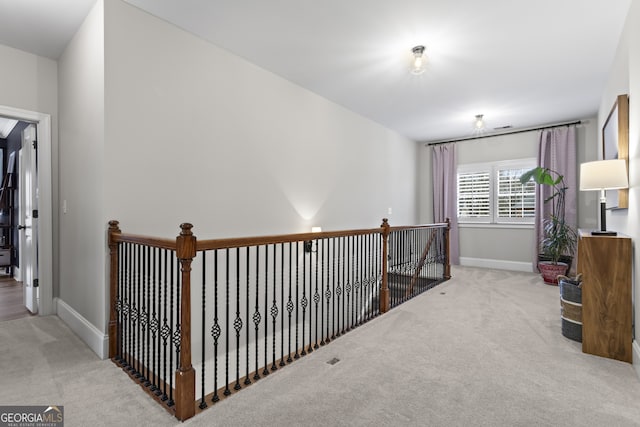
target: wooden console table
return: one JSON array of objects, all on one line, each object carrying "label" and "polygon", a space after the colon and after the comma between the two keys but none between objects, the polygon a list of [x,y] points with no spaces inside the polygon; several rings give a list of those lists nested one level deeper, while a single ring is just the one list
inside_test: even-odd
[{"label": "wooden console table", "polygon": [[582,338],[582,352],[632,363],[632,249],[631,239],[626,236],[592,236],[588,230],[579,230],[577,272],[583,274],[582,297],[582,317],[583,321]]}]

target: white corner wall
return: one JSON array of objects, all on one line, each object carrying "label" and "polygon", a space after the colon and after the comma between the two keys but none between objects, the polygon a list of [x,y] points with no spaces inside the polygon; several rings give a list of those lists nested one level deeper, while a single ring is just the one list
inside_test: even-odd
[{"label": "white corner wall", "polygon": [[177,235],[180,222],[192,222],[197,237],[210,238],[310,231],[311,226],[320,226],[326,230],[377,227],[387,215],[392,224],[403,225],[416,222],[416,143],[165,22],[118,0],[105,3],[105,36],[106,198],[104,227],[109,219],[119,219],[123,231],[171,237]]},{"label": "white corner wall", "polygon": [[[615,230],[631,237],[634,245],[633,276],[634,301],[639,301],[640,291],[638,285],[640,278],[640,253],[637,249],[640,238],[640,2],[632,2],[616,53],[615,60],[609,74],[607,84],[602,95],[598,118],[599,129],[601,129],[618,95],[628,93],[629,99],[629,209],[607,213],[607,228]],[[635,306],[634,331],[634,353],[633,362],[636,370],[640,376],[640,351],[638,329],[640,314]],[[599,138],[598,147],[603,143]]]},{"label": "white corner wall", "polygon": [[60,160],[60,201],[66,201],[67,213],[60,213],[60,288],[58,304],[58,314],[99,356],[106,357],[107,288],[105,263],[107,248],[105,241],[104,206],[104,96],[103,3],[99,0],[93,8],[59,60]]},{"label": "white corner wall", "polygon": [[53,235],[54,248],[52,248],[53,258],[53,294],[57,295],[59,291],[58,249],[55,245],[58,240],[58,166],[58,71],[56,61],[2,45],[0,45],[0,79],[3,83],[0,87],[0,104],[4,106],[38,113],[49,114],[51,118],[52,187]]}]

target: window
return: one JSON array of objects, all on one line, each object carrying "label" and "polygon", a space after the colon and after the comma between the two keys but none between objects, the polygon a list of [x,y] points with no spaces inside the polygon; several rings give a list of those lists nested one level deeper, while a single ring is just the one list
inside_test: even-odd
[{"label": "window", "polygon": [[535,205],[535,183],[531,181],[523,185],[519,182],[519,177],[525,172],[536,166],[535,158],[513,161],[505,161],[490,163],[459,165],[457,177],[458,185],[458,218],[460,223],[483,223],[490,224],[511,223],[530,224],[534,223]]}]

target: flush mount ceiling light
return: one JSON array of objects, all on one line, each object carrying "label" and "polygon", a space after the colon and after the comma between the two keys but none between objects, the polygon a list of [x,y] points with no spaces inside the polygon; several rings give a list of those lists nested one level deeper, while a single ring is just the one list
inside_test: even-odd
[{"label": "flush mount ceiling light", "polygon": [[412,48],[412,59],[410,69],[412,74],[417,75],[424,73],[427,59],[424,53],[426,47],[419,45]]}]

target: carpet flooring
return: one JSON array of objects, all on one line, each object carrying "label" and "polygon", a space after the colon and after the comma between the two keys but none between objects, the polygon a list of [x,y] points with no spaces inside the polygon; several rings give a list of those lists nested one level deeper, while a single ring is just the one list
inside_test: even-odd
[{"label": "carpet flooring", "polygon": [[[110,361],[99,360],[57,317],[33,317],[0,323],[0,367],[2,374],[0,404],[65,405],[65,426],[179,426],[468,426],[640,426],[640,383],[632,365],[581,353],[581,345],[561,336],[558,287],[545,286],[536,274],[459,267],[453,269],[453,278],[349,333],[181,424],[153,401]],[[337,357],[339,363],[326,363]]]}]

